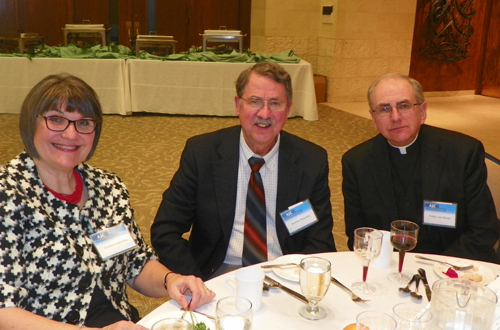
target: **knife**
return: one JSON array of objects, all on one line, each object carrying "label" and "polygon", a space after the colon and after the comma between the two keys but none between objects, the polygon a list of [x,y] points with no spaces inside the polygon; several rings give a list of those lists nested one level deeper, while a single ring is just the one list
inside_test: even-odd
[{"label": "knife", "polygon": [[426,277],[426,273],[424,269],[423,268],[419,268],[418,271],[419,274],[423,283],[424,283],[426,295],[429,302],[431,301],[431,290]]},{"label": "knife", "polygon": [[301,294],[283,285],[275,280],[271,278],[266,275],[265,278],[264,282],[265,282],[271,286],[269,287],[276,287],[281,289],[296,298],[307,304],[308,304],[308,302],[306,298]]}]

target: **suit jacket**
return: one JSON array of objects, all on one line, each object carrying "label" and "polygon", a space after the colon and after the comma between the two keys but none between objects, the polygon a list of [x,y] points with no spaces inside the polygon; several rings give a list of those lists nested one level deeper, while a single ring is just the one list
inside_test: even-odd
[{"label": "suit jacket", "polygon": [[[180,166],[164,194],[151,230],[152,243],[159,256],[162,263],[174,271],[183,274],[191,274],[206,279],[218,269],[224,261],[230,238],[234,220],[239,158],[240,125],[191,138],[187,142],[181,157]],[[284,254],[297,253],[315,253],[336,251],[332,233],[333,224],[328,177],[329,172],[327,154],[324,149],[312,143],[282,131],[280,138],[278,169],[278,186],[276,206],[276,227],[279,243]],[[290,206],[308,198],[320,221],[295,234],[290,236],[279,214]],[[192,228],[188,241],[181,237]]]},{"label": "suit jacket", "polygon": [[[487,172],[484,160],[484,148],[480,141],[463,134],[426,125],[422,125],[418,138],[421,142],[421,188],[423,200],[458,203],[456,228],[448,228],[422,225],[423,212],[410,219],[405,219],[418,223],[421,227],[415,252],[439,254],[488,261],[495,261],[493,246],[499,237],[499,225],[492,196],[486,182]],[[392,181],[387,140],[381,134],[353,148],[344,154],[342,159],[346,233],[349,239],[348,244],[352,250],[354,232],[356,228],[365,226],[390,231],[390,223],[398,218],[398,214]]]}]

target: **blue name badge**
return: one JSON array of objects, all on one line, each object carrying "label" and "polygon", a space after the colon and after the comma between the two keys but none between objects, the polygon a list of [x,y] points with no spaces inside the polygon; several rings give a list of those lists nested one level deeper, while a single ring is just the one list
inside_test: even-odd
[{"label": "blue name badge", "polygon": [[131,236],[127,228],[124,224],[121,224],[98,232],[94,234],[90,235],[91,240],[99,253],[102,259],[105,260],[121,254],[131,250],[137,247],[136,243]]},{"label": "blue name badge", "polygon": [[291,206],[287,210],[280,213],[280,215],[284,222],[290,234],[290,236],[310,226],[318,221],[317,217],[313,209],[309,200],[307,200]]},{"label": "blue name badge", "polygon": [[423,224],[444,227],[456,228],[457,204],[455,203],[451,203],[434,201],[430,201],[424,200]]}]

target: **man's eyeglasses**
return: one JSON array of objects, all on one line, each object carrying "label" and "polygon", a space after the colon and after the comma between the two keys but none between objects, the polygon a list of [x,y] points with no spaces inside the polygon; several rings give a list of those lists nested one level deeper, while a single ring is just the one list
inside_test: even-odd
[{"label": "man's eyeglasses", "polygon": [[52,115],[53,116],[45,116],[39,115],[38,117],[45,119],[46,126],[49,130],[59,132],[65,131],[72,122],[75,128],[78,133],[85,134],[89,134],[93,133],[96,127],[95,121],[91,119],[81,119],[74,121],[68,119],[64,117]]},{"label": "man's eyeglasses", "polygon": [[240,99],[244,101],[245,101],[246,105],[252,109],[255,110],[259,110],[263,108],[266,102],[268,106],[268,108],[272,111],[276,111],[280,112],[285,110],[288,104],[284,102],[278,100],[274,100],[266,101],[260,98],[253,97],[251,98],[246,98],[248,99],[240,98]]},{"label": "man's eyeglasses", "polygon": [[399,102],[394,106],[388,105],[380,105],[375,108],[370,110],[376,115],[374,116],[380,117],[389,116],[392,112],[393,108],[395,107],[400,114],[408,113],[413,111],[415,106],[422,104],[420,103],[414,103],[414,104],[407,102]]}]

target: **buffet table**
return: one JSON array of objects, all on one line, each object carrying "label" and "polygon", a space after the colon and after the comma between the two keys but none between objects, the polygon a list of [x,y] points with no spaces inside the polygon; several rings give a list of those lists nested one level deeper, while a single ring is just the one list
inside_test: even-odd
[{"label": "buffet table", "polygon": [[[171,114],[198,115],[235,116],[235,82],[241,71],[256,63],[195,62],[185,61],[161,61],[127,60],[127,64],[130,80],[131,104],[132,112],[166,113]],[[302,60],[299,64],[281,64],[291,75],[294,94],[290,117],[300,116],[307,120],[318,120],[318,115],[315,94],[312,68],[311,64]]]},{"label": "buffet table", "polygon": [[[0,113],[19,113],[23,100],[31,88],[47,75],[66,72],[80,77],[96,90],[105,114],[118,114],[125,115],[138,112],[191,115],[236,116],[234,98],[236,94],[234,82],[242,71],[255,63],[200,62],[180,61],[164,61],[133,59],[129,60],[119,59],[84,59],[48,58],[0,57]],[[312,67],[310,63],[302,61],[297,64],[282,64],[291,75],[294,94],[290,117],[299,116],[307,120],[317,120],[318,116]]]},{"label": "buffet table", "polygon": [[[401,294],[397,289],[402,286],[387,280],[388,274],[397,270],[397,251],[393,255],[392,267],[382,269],[370,266],[368,274],[368,282],[380,285],[382,289],[380,294],[360,296],[371,301],[364,303],[356,303],[351,300],[349,295],[336,285],[331,284],[325,296],[319,305],[328,309],[328,315],[324,319],[317,321],[306,320],[299,315],[298,310],[303,303],[279,289],[272,289],[263,295],[261,309],[254,314],[252,330],[267,329],[342,329],[347,325],[355,322],[356,317],[361,311],[375,310],[382,311],[392,315],[392,307],[398,303],[405,302],[418,304],[423,308],[428,304],[423,284],[420,284],[419,292],[423,295],[423,299],[419,301],[412,298],[407,294]],[[361,279],[362,271],[362,263],[353,252],[339,252],[335,253],[325,253],[316,255],[332,261],[332,276],[350,288],[352,283]],[[414,254],[408,253],[405,258],[403,272],[410,274],[417,273],[418,268],[424,268],[431,288],[434,282],[441,278],[434,269],[435,263],[417,259]],[[197,309],[199,312],[214,316],[216,303],[218,299],[231,295],[230,291],[224,286],[225,274],[206,282],[207,287],[217,293],[214,301]],[[170,313],[178,312],[180,307],[175,301],[171,300],[162,305],[143,318],[139,324],[149,328],[155,321],[165,317]],[[300,292],[299,284],[276,275],[272,270],[265,270],[267,275],[294,290]],[[476,266],[485,267],[493,278],[500,274],[500,265],[471,261]],[[429,255],[443,261],[451,260],[447,257]],[[277,263],[273,261],[267,263]]]},{"label": "buffet table", "polygon": [[37,58],[29,59],[25,57],[0,57],[0,113],[19,113],[25,97],[35,84],[48,75],[58,73],[69,73],[80,77],[97,91],[104,114],[119,114],[124,115],[130,112],[130,94],[125,60],[121,59],[72,59],[50,58]]}]

